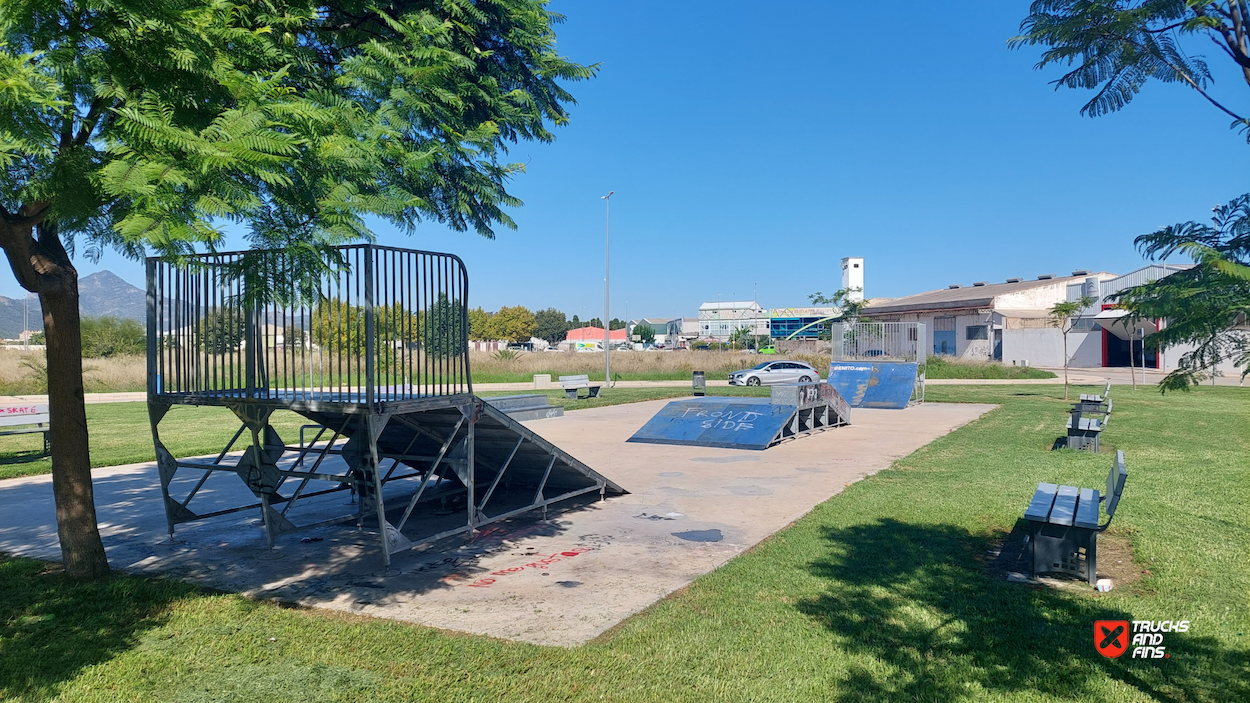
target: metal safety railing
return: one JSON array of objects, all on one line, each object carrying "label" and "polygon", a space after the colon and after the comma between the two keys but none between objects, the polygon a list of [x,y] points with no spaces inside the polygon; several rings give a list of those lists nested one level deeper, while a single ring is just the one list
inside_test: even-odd
[{"label": "metal safety railing", "polygon": [[880,322],[859,321],[831,323],[831,361],[885,361],[926,363],[926,339],[925,324],[916,322]]},{"label": "metal safety railing", "polygon": [[190,256],[176,262],[155,258],[147,259],[148,395],[210,398],[369,403],[472,393],[468,354],[468,278],[463,262],[455,255],[362,244],[299,252],[264,250]]}]

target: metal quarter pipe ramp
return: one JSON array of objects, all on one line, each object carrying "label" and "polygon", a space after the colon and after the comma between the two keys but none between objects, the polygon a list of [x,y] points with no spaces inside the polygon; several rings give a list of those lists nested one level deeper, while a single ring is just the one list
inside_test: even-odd
[{"label": "metal quarter pipe ramp", "polygon": [[835,389],[826,382],[771,387],[771,398],[710,397],[683,399],[669,403],[626,441],[638,442],[760,450],[823,430],[850,424],[849,407]]},{"label": "metal quarter pipe ramp", "polygon": [[[309,274],[281,251],[260,251],[192,257],[184,266],[148,259],[148,392],[149,414],[170,538],[178,524],[258,510],[270,548],[283,532],[352,520],[360,529],[376,530],[387,565],[392,554],[417,544],[467,532],[506,518],[584,496],[624,493],[623,489],[472,393],[467,344],[467,273],[459,259],[451,255],[356,244],[336,249],[337,265]],[[178,405],[224,406],[240,421],[238,431],[214,459],[176,459],[161,439],[160,422]],[[293,411],[315,423],[316,436],[293,445],[283,441],[269,421],[276,411]],[[243,481],[252,500],[226,499],[238,491],[215,489],[214,478]],[[344,514],[341,503],[317,497],[350,492],[352,509]]]}]

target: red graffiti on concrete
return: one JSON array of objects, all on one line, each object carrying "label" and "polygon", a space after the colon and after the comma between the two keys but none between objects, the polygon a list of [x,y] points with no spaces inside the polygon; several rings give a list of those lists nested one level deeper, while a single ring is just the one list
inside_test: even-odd
[{"label": "red graffiti on concrete", "polygon": [[586,552],[593,551],[594,547],[579,547],[556,553],[522,565],[491,572],[491,577],[482,578],[472,583],[466,585],[470,587],[489,587],[497,581],[496,577],[500,577],[521,572],[528,569],[547,569],[553,564],[579,555]]}]

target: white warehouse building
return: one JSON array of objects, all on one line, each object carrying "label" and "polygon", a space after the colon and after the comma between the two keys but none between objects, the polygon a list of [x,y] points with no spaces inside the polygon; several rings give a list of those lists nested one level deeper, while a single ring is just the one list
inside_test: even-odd
[{"label": "white warehouse building", "polygon": [[[1156,354],[1149,346],[1143,348],[1141,333],[1148,337],[1167,321],[1142,322],[1129,329],[1124,324],[1125,311],[1116,310],[1107,297],[1122,290],[1184,270],[1190,265],[1152,264],[1124,275],[1078,270],[1067,276],[1044,275],[1028,280],[1013,278],[1001,283],[977,282],[970,286],[952,285],[948,288],[899,298],[869,301],[862,314],[876,321],[904,321],[925,323],[927,349],[936,354],[971,360],[996,360],[1011,365],[1060,367],[1064,365],[1063,333],[1053,325],[1048,311],[1058,302],[1079,301],[1084,294],[1095,299],[1095,303],[1081,312],[1068,336],[1069,367],[1080,368],[1126,367],[1131,365],[1173,371],[1187,347],[1173,347]],[[1233,373],[1231,362],[1218,369],[1223,373]]]}]

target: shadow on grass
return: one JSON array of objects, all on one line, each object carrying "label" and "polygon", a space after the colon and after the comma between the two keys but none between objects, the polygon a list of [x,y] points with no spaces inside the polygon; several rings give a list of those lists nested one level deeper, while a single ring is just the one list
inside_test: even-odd
[{"label": "shadow on grass", "polygon": [[50,455],[41,449],[39,450],[32,450],[12,452],[0,453],[0,465],[24,464],[33,462],[48,458]]},{"label": "shadow on grass", "polygon": [[[1105,597],[1068,594],[992,578],[982,562],[991,540],[950,525],[916,525],[884,520],[826,532],[829,555],[811,564],[813,573],[831,582],[823,595],[798,603],[800,611],[824,624],[855,657],[843,689],[845,700],[880,701],[951,700],[1033,693],[1065,699],[1118,700],[1125,694],[1118,681],[1161,701],[1214,701],[1250,700],[1250,666],[1244,652],[1225,648],[1217,639],[1194,632],[1167,637],[1168,660],[1106,659],[1095,651],[1092,638],[1095,619],[1133,620],[1133,614],[1110,607]],[[1170,618],[1185,619],[1187,614],[1178,612]]]},{"label": "shadow on grass", "polygon": [[162,625],[166,608],[177,599],[200,593],[191,586],[166,580],[119,577],[99,582],[79,583],[66,579],[60,569],[43,562],[0,555],[0,654],[0,700],[21,699],[45,700],[55,698],[59,685],[69,681],[86,668],[106,661],[133,646],[144,631]]}]

